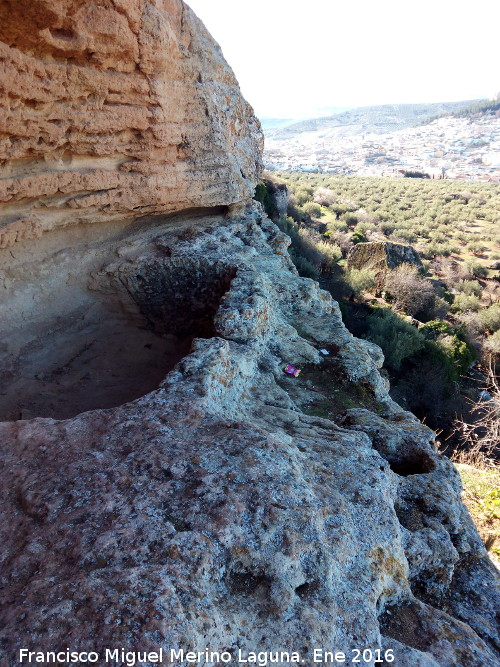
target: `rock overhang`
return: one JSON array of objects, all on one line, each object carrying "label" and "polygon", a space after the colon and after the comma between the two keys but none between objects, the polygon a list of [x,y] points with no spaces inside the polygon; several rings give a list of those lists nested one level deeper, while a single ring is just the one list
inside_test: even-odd
[{"label": "rock overhang", "polygon": [[[2,611],[2,650],[7,661],[28,639],[49,650],[58,641],[80,647],[92,636],[97,650],[110,645],[172,646],[184,641],[201,650],[207,645],[273,650],[285,640],[301,649],[305,636],[318,645],[393,649],[401,665],[496,665],[495,575],[460,497],[460,484],[452,465],[435,451],[432,432],[390,400],[387,383],[377,372],[384,360],[377,346],[353,338],[343,325],[337,303],[312,280],[299,278],[287,254],[288,239],[253,206],[243,209],[260,169],[260,131],[219,51],[195,17],[179,0],[107,2],[5,3],[0,35],[10,34],[2,53],[19,75],[19,101],[11,104],[10,122],[22,117],[34,129],[48,111],[54,89],[66,100],[80,87],[84,91],[67,116],[76,115],[67,153],[58,142],[65,117],[49,117],[40,144],[11,132],[5,187],[2,280],[7,297],[5,322],[16,330],[8,343],[37,354],[71,322],[82,322],[94,331],[98,323],[133,321],[132,338],[155,357],[157,340],[186,336],[186,345],[153,386],[121,402],[59,420],[30,418],[0,424],[3,520],[0,529],[3,562],[2,581],[9,603]],[[170,211],[240,204],[240,215],[219,208],[177,221],[161,217]],[[103,34],[82,29],[82,14],[103,27],[102,10],[115,17]],[[16,11],[24,7],[34,30],[15,31]],[[93,115],[95,125],[79,136],[80,111]],[[284,375],[287,362],[306,370],[296,379]],[[124,42],[115,30],[125,21],[134,38]],[[39,340],[30,337],[28,323],[41,323]],[[49,313],[34,312],[35,294]],[[328,366],[329,372],[320,376],[305,371]],[[328,411],[342,397],[347,409]],[[329,363],[318,350],[330,349]],[[116,348],[116,328],[108,338]],[[36,76],[30,92],[28,76]]]},{"label": "rock overhang", "polygon": [[143,1],[131,0],[121,4],[60,0],[54,3],[23,1],[14,3],[4,2],[0,8],[0,46],[3,64],[0,80],[3,90],[0,119],[0,249],[26,239],[37,239],[45,231],[71,225],[139,218],[146,215],[171,213],[197,207],[236,206],[251,197],[262,168],[263,134],[250,106],[242,97],[237,83],[220,50],[192,11],[180,0]]}]

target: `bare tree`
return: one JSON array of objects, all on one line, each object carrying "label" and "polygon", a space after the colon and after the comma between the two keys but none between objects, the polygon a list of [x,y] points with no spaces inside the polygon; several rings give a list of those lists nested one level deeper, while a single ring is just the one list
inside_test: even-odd
[{"label": "bare tree", "polygon": [[322,187],[318,187],[315,192],[313,201],[318,204],[325,206],[329,206],[336,202],[337,198],[334,192],[330,189]]},{"label": "bare tree", "polygon": [[489,299],[489,304],[492,305],[500,301],[500,285],[493,280],[489,280],[485,282],[483,293],[484,297]]},{"label": "bare tree", "polygon": [[454,287],[456,283],[461,277],[459,269],[456,262],[450,258],[440,256],[433,259],[430,265],[431,270],[437,275],[438,275],[448,288]]},{"label": "bare tree", "polygon": [[451,458],[458,463],[465,463],[481,467],[488,467],[500,454],[500,381],[494,370],[494,364],[491,357],[488,363],[488,384],[487,389],[481,391],[479,397],[473,404],[470,413],[472,423],[468,423],[461,419],[456,419],[454,433],[458,435],[461,447],[455,450]]},{"label": "bare tree", "polygon": [[387,274],[384,285],[387,294],[387,298],[392,304],[394,309],[413,316],[431,308],[434,304],[436,295],[432,283],[420,275],[416,266],[406,263],[399,266]]}]

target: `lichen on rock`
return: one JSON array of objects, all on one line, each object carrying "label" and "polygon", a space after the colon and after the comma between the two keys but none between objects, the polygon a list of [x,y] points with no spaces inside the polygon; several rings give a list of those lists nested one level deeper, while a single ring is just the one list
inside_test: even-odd
[{"label": "lichen on rock", "polygon": [[[18,649],[96,651],[119,646],[135,651],[167,649],[249,651],[297,650],[308,666],[313,665],[312,648],[350,652],[354,649],[393,650],[396,666],[494,667],[500,656],[498,575],[461,500],[461,482],[452,464],[436,452],[433,432],[390,399],[388,384],[379,371],[384,359],[378,346],[352,337],[343,324],[338,304],[315,281],[298,276],[286,250],[290,240],[248,198],[257,180],[261,152],[253,119],[214,43],[192,13],[180,1],[60,2],[25,4],[30,30],[19,30],[19,13],[13,3],[3,3],[2,40],[8,35],[9,73],[22,61],[27,72],[64,66],[64,77],[113,74],[118,99],[130,80],[153,83],[172,104],[162,109],[179,131],[198,132],[174,103],[179,88],[188,92],[190,117],[208,117],[193,90],[205,83],[217,95],[217,80],[231,97],[221,136],[211,124],[201,126],[206,138],[183,148],[160,179],[178,189],[169,199],[134,184],[148,182],[169,142],[154,145],[162,151],[141,154],[147,181],[133,181],[122,199],[91,199],[94,224],[78,225],[69,200],[60,207],[60,225],[51,226],[43,216],[47,195],[35,189],[32,201],[16,201],[34,233],[16,235],[14,248],[0,248],[2,303],[0,377],[5,422],[0,423],[1,506],[0,538],[1,586],[0,665],[18,665]],[[194,164],[208,167],[197,184],[186,179],[186,152],[192,149]],[[80,119],[63,98],[53,99],[52,79],[46,93],[53,110]],[[51,150],[44,170],[34,161],[34,183],[63,176],[50,170]],[[176,217],[161,215],[136,219],[131,200],[150,212],[185,211]],[[113,155],[124,147],[106,124],[101,137]],[[158,63],[169,63],[168,80],[154,77]],[[120,181],[118,163],[106,162],[107,175]],[[254,166],[233,182],[236,164]],[[40,132],[34,130],[20,143],[22,153]],[[297,378],[283,373],[287,363],[303,371]],[[238,144],[218,144],[219,136],[242,138]],[[186,211],[188,206],[224,206],[216,210]],[[28,208],[38,215],[43,234],[27,213]],[[213,172],[214,150],[222,163]],[[238,120],[240,130],[226,129]]]},{"label": "lichen on rock", "polygon": [[384,279],[389,271],[403,264],[410,264],[418,267],[422,267],[422,262],[417,252],[412,246],[386,241],[371,241],[373,242],[359,243],[353,246],[348,255],[347,262],[349,270],[354,269],[360,270],[365,269],[372,271],[379,285],[383,284]]}]

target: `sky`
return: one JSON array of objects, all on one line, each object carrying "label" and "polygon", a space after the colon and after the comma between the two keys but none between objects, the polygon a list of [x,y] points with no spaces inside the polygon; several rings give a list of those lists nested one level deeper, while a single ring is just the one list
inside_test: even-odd
[{"label": "sky", "polygon": [[490,97],[500,91],[500,0],[291,0],[186,0],[220,45],[240,84],[244,95],[260,117],[293,118],[321,115],[322,111],[332,107],[350,107],[383,104],[454,101]]}]

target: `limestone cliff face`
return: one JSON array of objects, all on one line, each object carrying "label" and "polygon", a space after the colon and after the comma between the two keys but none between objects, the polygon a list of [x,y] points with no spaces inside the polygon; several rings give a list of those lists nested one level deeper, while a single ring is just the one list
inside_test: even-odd
[{"label": "limestone cliff face", "polygon": [[[122,647],[128,651],[227,650],[237,659],[238,652],[296,650],[306,667],[314,665],[313,648],[345,652],[352,661],[356,649],[373,651],[364,664],[375,665],[376,651],[392,651],[396,667],[495,667],[500,654],[498,576],[462,502],[460,480],[452,464],[436,452],[433,433],[392,401],[380,369],[384,359],[378,346],[354,338],[343,325],[338,304],[312,280],[300,278],[288,255],[288,240],[249,198],[260,163],[260,131],[220,53],[191,12],[180,2],[43,0],[0,4],[4,49],[2,77],[10,85],[3,133],[4,239],[0,260],[0,666],[19,665],[19,648],[35,651],[97,651],[106,665],[104,650]],[[284,373],[288,363],[302,370],[297,378]],[[241,203],[230,212],[211,208]]]},{"label": "limestone cliff face", "polygon": [[84,222],[88,223],[125,216],[134,217],[200,207],[228,206],[249,198],[261,167],[262,133],[250,107],[241,96],[238,85],[221,52],[195,14],[180,0],[1,0],[0,11],[0,248],[41,234],[45,230]]}]

